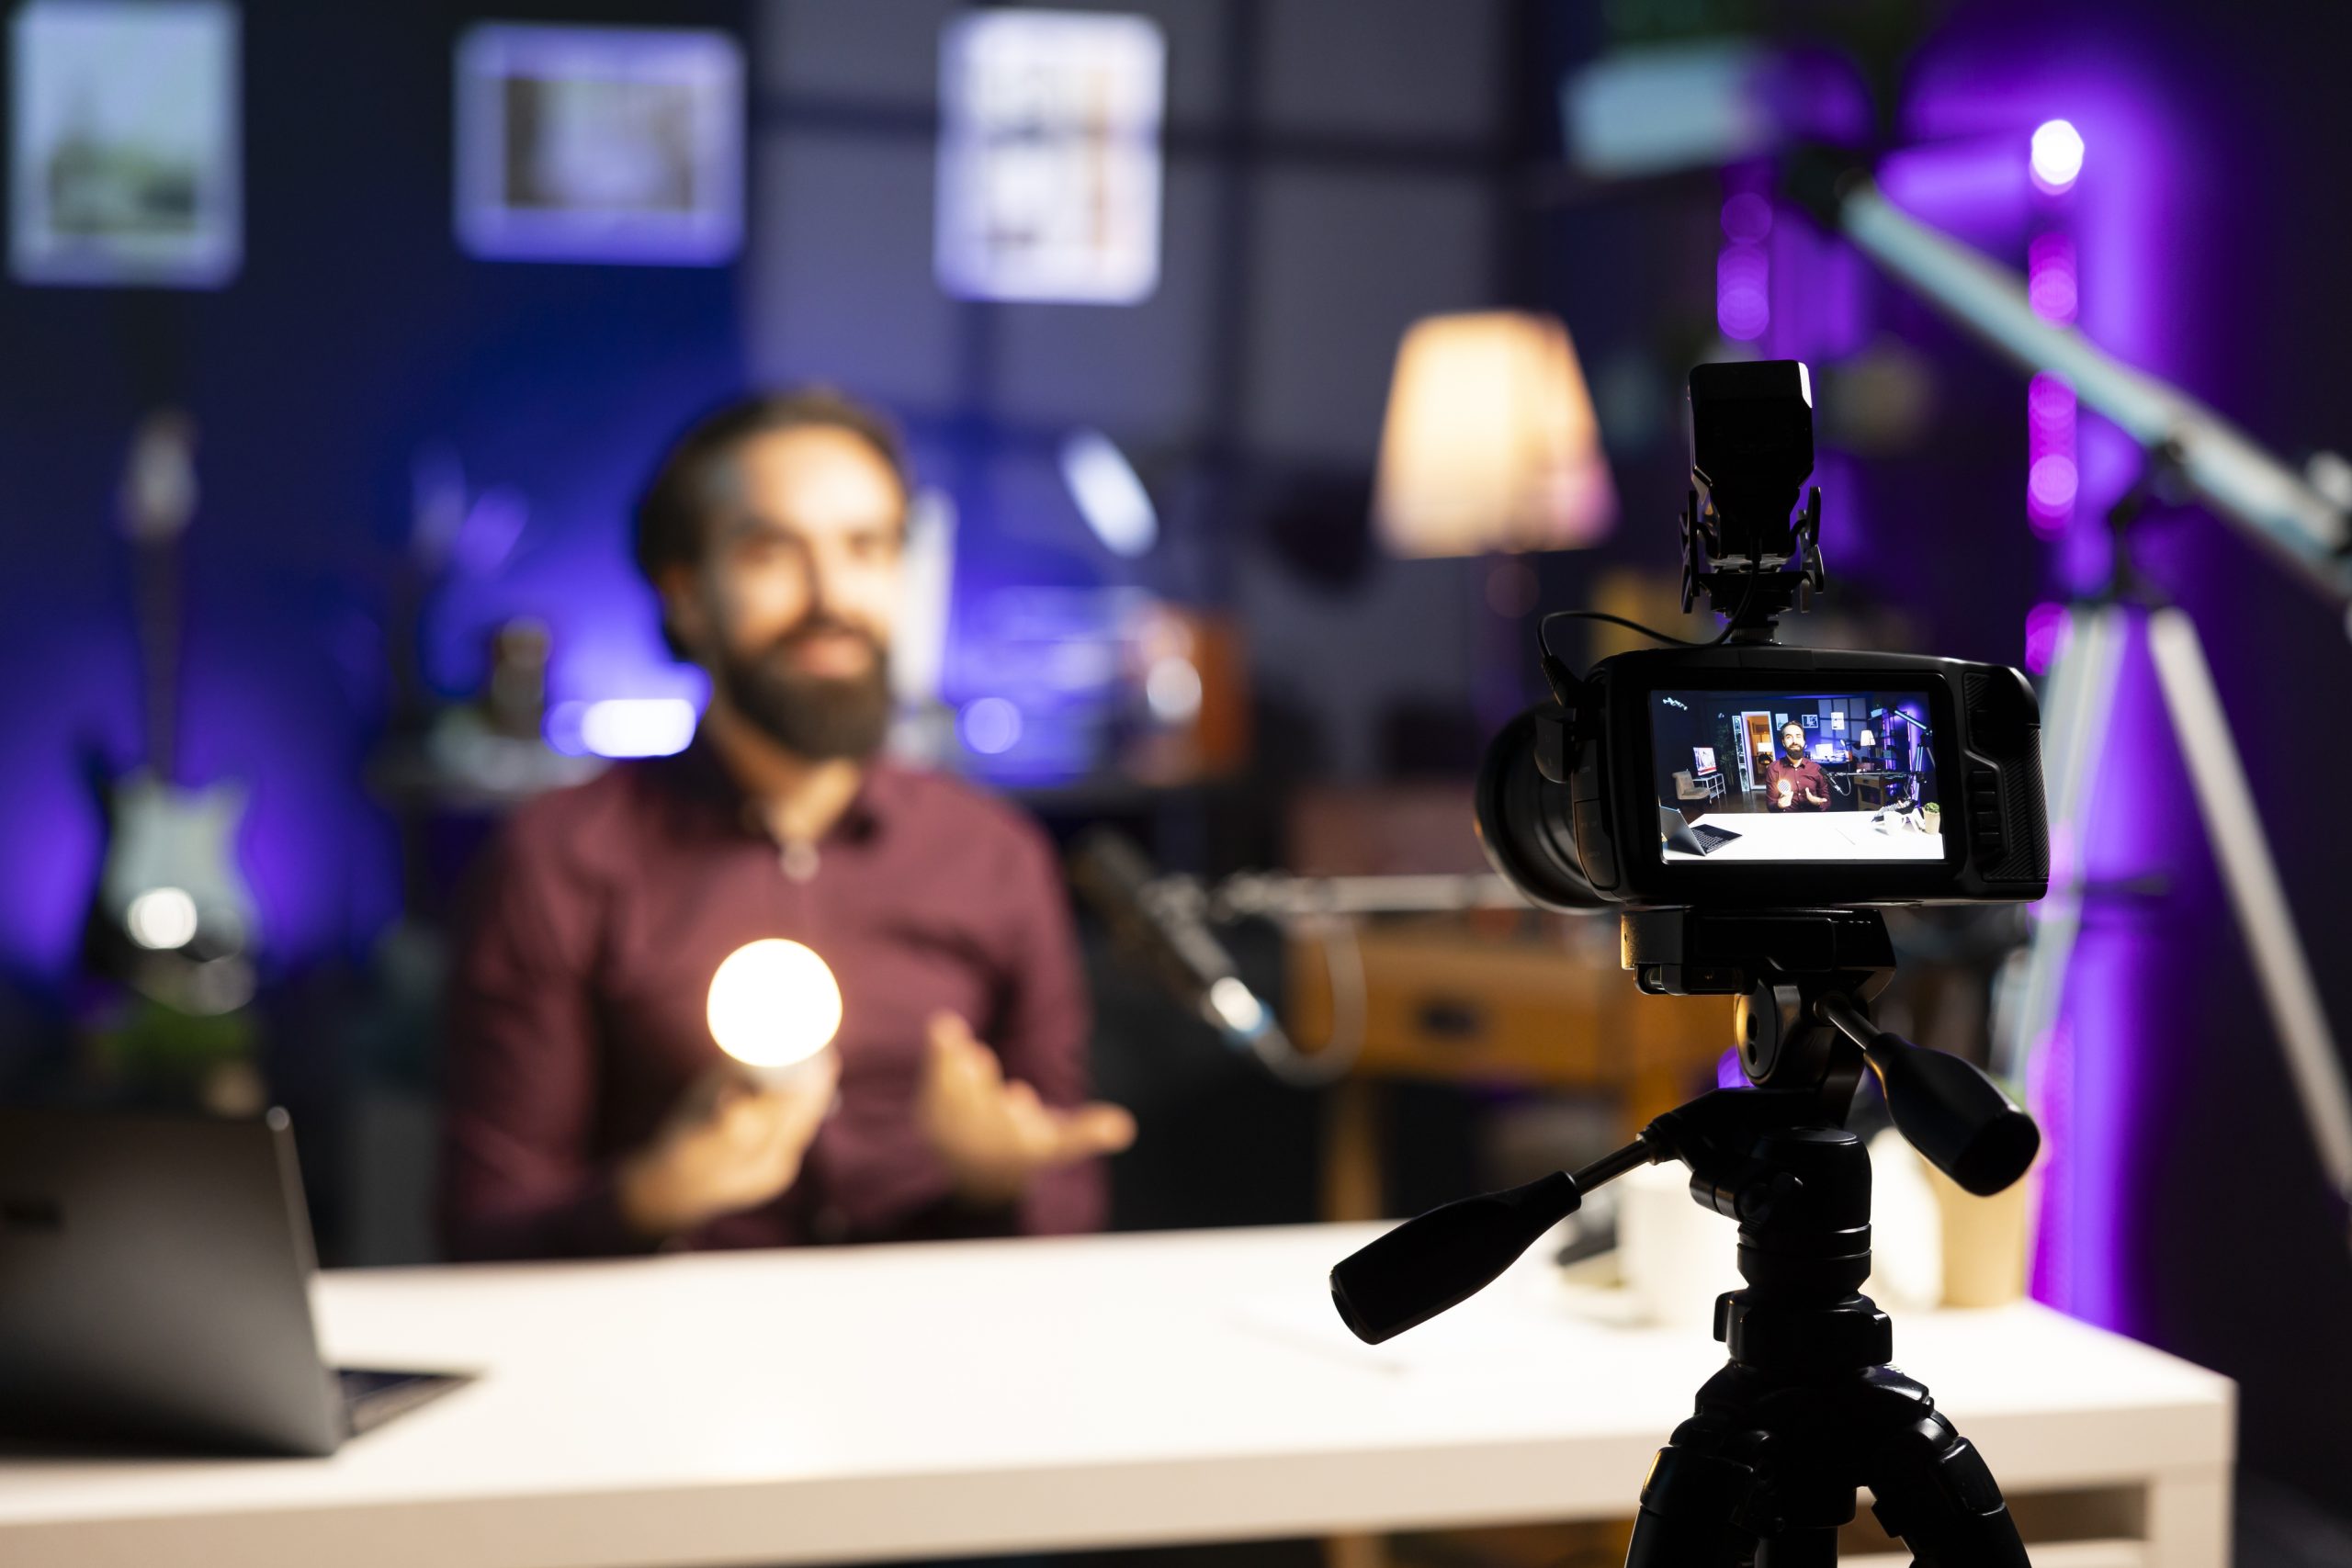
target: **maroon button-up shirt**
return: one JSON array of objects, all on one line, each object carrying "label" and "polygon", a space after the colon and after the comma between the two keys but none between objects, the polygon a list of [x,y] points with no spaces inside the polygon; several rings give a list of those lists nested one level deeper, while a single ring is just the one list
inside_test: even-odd
[{"label": "maroon button-up shirt", "polygon": [[679,756],[616,766],[590,783],[532,801],[507,825],[478,872],[453,980],[447,1043],[441,1214],[447,1248],[457,1258],[577,1256],[645,1249],[619,1221],[612,1185],[618,1162],[648,1143],[691,1084],[722,1060],[706,1022],[708,983],[722,959],[748,941],[781,936],[807,943],[831,965],[843,995],[839,1106],[816,1136],[794,1186],[772,1203],[715,1221],[684,1240],[699,1247],[1098,1228],[1106,1201],[1099,1161],[1040,1175],[1016,1211],[974,1212],[955,1202],[949,1173],[915,1124],[929,1015],[952,1010],[1049,1104],[1074,1105],[1086,1098],[1088,1016],[1065,894],[1049,841],[1018,812],[945,777],[878,763],[813,858],[783,854],[703,739]]},{"label": "maroon button-up shirt", "polygon": [[[1792,763],[1780,756],[1774,756],[1766,766],[1766,804],[1769,809],[1809,812],[1827,809],[1830,797],[1826,773],[1818,762],[1807,755]],[[1780,785],[1784,779],[1791,783],[1790,804],[1785,809],[1780,804]],[[1818,805],[1807,797],[1809,793],[1821,798]]]}]

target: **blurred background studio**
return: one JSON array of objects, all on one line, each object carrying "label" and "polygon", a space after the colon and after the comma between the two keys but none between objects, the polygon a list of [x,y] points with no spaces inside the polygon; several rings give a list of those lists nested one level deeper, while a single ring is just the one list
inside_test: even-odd
[{"label": "blurred background studio", "polygon": [[[1856,150],[1889,206],[2011,274],[2031,311],[2216,409],[2340,512],[2352,502],[2343,269],[2352,130],[2339,80],[2352,23],[2336,6],[1653,0],[1140,0],[1014,7],[922,0],[15,1],[7,25],[8,266],[0,299],[0,1105],[290,1119],[317,1258],[328,1269],[1073,1231],[1152,1232],[1374,1221],[1585,1162],[1728,1072],[1729,1003],[1636,994],[1611,916],[1537,911],[1498,883],[1473,830],[1472,784],[1494,732],[1541,697],[1538,615],[1595,607],[1687,638],[1716,630],[1680,583],[1692,365],[1804,361],[1828,584],[1786,639],[2014,664],[2049,688],[2122,579],[2079,797],[2052,815],[2049,901],[1889,915],[1902,968],[1879,1021],[1998,1073],[2041,1120],[2046,1153],[1972,1264],[1918,1173],[1905,1223],[1946,1229],[1894,1293],[1924,1313],[2019,1297],[2235,1380],[2220,1501],[2245,1564],[2352,1562],[2351,1363],[2341,1048],[2352,988],[2330,945],[2352,859],[2331,792],[2351,763],[2345,603],[2162,465],[2067,379],[2007,354],[1788,192],[1782,153],[1803,141]],[[712,964],[754,936],[791,937],[830,958],[841,1089],[743,1091],[682,1132],[678,1100],[729,1026]],[[1685,817],[1755,794],[1781,725],[1843,792],[1921,766],[1889,719],[1826,701],[1681,755]],[[2276,886],[2230,872],[2196,762],[2234,749]],[[2188,612],[2225,723],[2182,716],[2151,605]],[[1558,1562],[1570,1543],[1408,1544],[1430,1562]],[[1570,665],[1644,645],[1620,625],[1554,626]],[[711,1170],[757,1144],[757,1177]]]}]

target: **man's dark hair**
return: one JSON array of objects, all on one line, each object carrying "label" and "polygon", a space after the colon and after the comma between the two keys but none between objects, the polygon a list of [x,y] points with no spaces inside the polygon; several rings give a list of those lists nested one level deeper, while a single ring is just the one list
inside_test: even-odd
[{"label": "man's dark hair", "polygon": [[[825,386],[810,386],[739,397],[700,416],[669,445],[635,505],[634,557],[639,571],[658,589],[661,571],[673,565],[698,563],[704,549],[716,480],[743,442],[756,436],[808,427],[840,429],[863,441],[888,466],[903,494],[911,495],[911,479],[901,438],[894,423],[880,411]],[[666,626],[663,636],[678,658],[687,657]]]}]

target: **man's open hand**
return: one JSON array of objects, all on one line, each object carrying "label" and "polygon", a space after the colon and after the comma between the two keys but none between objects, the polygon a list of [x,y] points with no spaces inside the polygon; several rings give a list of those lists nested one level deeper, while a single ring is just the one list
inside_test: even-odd
[{"label": "man's open hand", "polygon": [[930,1020],[927,1064],[916,1110],[921,1128],[955,1176],[959,1196],[973,1203],[1000,1204],[1019,1199],[1036,1172],[1125,1149],[1136,1132],[1132,1115],[1118,1106],[1100,1102],[1067,1109],[1046,1105],[1029,1084],[1005,1079],[996,1053],[974,1038],[964,1019],[944,1011]]}]

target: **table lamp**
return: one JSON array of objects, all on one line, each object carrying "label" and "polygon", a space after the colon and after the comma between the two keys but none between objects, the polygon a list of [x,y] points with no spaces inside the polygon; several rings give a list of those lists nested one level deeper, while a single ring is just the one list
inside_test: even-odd
[{"label": "table lamp", "polygon": [[1497,311],[1428,317],[1408,329],[1396,355],[1380,449],[1374,510],[1379,536],[1391,554],[1412,558],[1580,547],[1597,541],[1614,521],[1615,499],[1591,401],[1566,328],[1556,317],[1532,312]]},{"label": "table lamp", "polygon": [[767,1088],[779,1088],[831,1044],[841,1024],[844,1007],[838,983],[823,959],[808,946],[793,941],[773,938],[755,941],[735,950],[719,964],[710,982],[707,1016],[713,1039],[721,1050]]}]

